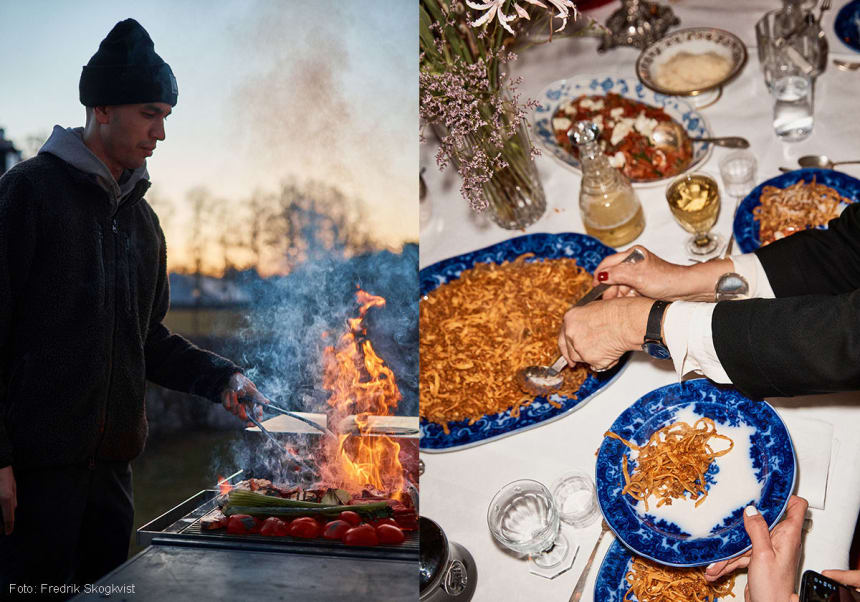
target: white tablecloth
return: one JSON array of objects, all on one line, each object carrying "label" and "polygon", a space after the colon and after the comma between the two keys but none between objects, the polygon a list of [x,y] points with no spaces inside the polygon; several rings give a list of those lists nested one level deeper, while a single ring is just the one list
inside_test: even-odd
[{"label": "white tablecloth", "polygon": [[[619,379],[578,411],[554,423],[470,449],[444,454],[421,454],[427,469],[421,480],[421,512],[440,524],[450,539],[466,546],[476,559],[479,575],[475,600],[568,600],[599,532],[599,522],[582,531],[567,530],[582,546],[572,569],[551,581],[528,573],[526,562],[511,555],[493,541],[486,524],[487,507],[493,494],[504,484],[520,478],[533,478],[548,485],[563,472],[573,467],[594,474],[595,453],[608,426],[627,406],[649,391],[677,380],[669,364],[636,353]],[[778,175],[777,166],[796,166],[797,156],[822,152],[834,159],[860,159],[860,114],[857,109],[860,92],[860,73],[840,72],[831,63],[815,85],[815,132],[804,142],[788,143],[778,141],[771,127],[771,104],[760,71],[755,47],[754,24],[765,11],[780,7],[780,2],[685,0],[669,4],[681,19],[681,27],[716,26],[737,34],[748,46],[749,60],[741,75],[725,88],[722,99],[702,111],[714,135],[742,135],[748,139],[759,163],[757,181]],[[787,419],[806,417],[833,424],[832,455],[824,509],[811,509],[812,525],[805,536],[802,569],[846,568],[854,528],[860,505],[860,393],[770,400]],[[521,233],[503,230],[470,213],[466,202],[459,195],[459,179],[451,169],[441,174],[434,165],[432,146],[422,145],[421,154],[432,210],[431,219],[421,226],[420,263],[424,267],[448,257],[493,244]],[[534,98],[551,81],[579,74],[617,74],[634,78],[635,49],[621,48],[598,55],[596,39],[565,39],[521,53],[514,74],[523,76],[522,96]],[[549,205],[544,216],[525,232],[584,232],[578,209],[579,175],[563,167],[546,152],[536,161]],[[686,235],[670,216],[662,186],[637,189],[646,214],[646,229],[637,241],[670,261],[687,262],[680,245]],[[833,35],[833,18],[845,1],[838,1],[824,19],[832,57],[860,59]],[[729,236],[734,200],[726,196],[716,230]],[[583,600],[591,600],[597,568],[613,536],[606,536],[588,581]],[[718,161],[730,150],[717,148],[702,168],[718,175]],[[603,22],[619,4],[614,3],[587,14]],[[845,172],[860,178],[858,166],[846,166]],[[743,579],[735,591],[742,598]]]}]

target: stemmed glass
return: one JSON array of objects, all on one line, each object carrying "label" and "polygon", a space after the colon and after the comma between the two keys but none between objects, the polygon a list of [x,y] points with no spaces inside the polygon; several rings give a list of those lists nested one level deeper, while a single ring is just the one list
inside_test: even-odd
[{"label": "stemmed glass", "polygon": [[719,234],[713,234],[709,231],[715,224],[719,213],[720,199],[718,184],[711,176],[697,172],[681,176],[673,181],[667,189],[666,197],[674,217],[683,228],[694,235],[685,242],[685,249],[693,256],[709,255],[721,247],[723,240]]},{"label": "stemmed glass", "polygon": [[576,550],[560,530],[561,525],[559,513],[549,490],[542,484],[533,480],[523,479],[507,484],[497,492],[490,504],[487,517],[489,528],[494,538],[502,545],[520,555],[529,555],[529,572],[550,578],[557,576],[572,566]]}]

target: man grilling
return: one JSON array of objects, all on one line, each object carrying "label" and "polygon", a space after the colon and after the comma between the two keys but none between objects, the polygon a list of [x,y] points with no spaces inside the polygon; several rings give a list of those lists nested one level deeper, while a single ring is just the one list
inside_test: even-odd
[{"label": "man grilling", "polygon": [[169,304],[165,241],[157,216],[143,197],[150,185],[145,161],[165,137],[164,121],[177,103],[178,87],[170,67],[155,53],[153,42],[140,24],[130,18],[115,25],[81,73],[80,100],[86,107],[85,128],[56,128],[37,156],[14,167],[0,179],[0,508],[3,524],[0,534],[0,598],[10,594],[9,584],[47,584],[92,583],[125,560],[134,517],[130,461],[142,452],[147,434],[144,399],[145,379],[173,389],[206,397],[247,419],[240,397],[251,397],[265,401],[236,365],[169,332],[162,323]]}]

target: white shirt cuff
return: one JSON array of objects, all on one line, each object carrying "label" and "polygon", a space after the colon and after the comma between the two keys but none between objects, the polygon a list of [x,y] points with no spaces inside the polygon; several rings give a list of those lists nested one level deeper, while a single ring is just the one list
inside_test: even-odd
[{"label": "white shirt cuff", "polygon": [[730,257],[734,266],[734,271],[743,277],[747,282],[750,288],[750,297],[759,298],[774,298],[775,296],[766,274],[762,266],[755,253],[749,253],[741,255],[733,255]]},{"label": "white shirt cuff", "polygon": [[671,303],[666,312],[663,325],[664,340],[672,358],[679,381],[686,373],[693,372],[701,374],[718,383],[731,383],[719,360],[714,347],[711,324],[713,311],[717,304],[679,301]]}]

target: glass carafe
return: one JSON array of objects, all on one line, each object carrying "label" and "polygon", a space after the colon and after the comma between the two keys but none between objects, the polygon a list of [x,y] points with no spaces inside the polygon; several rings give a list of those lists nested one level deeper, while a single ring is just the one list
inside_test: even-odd
[{"label": "glass carafe", "polygon": [[599,140],[599,130],[596,125],[589,121],[579,121],[569,131],[570,141],[578,147],[582,173],[579,202],[582,219],[587,233],[599,239],[609,246],[618,247],[626,244],[637,238],[644,228],[645,222],[640,202],[627,178],[612,166],[600,147]]}]

